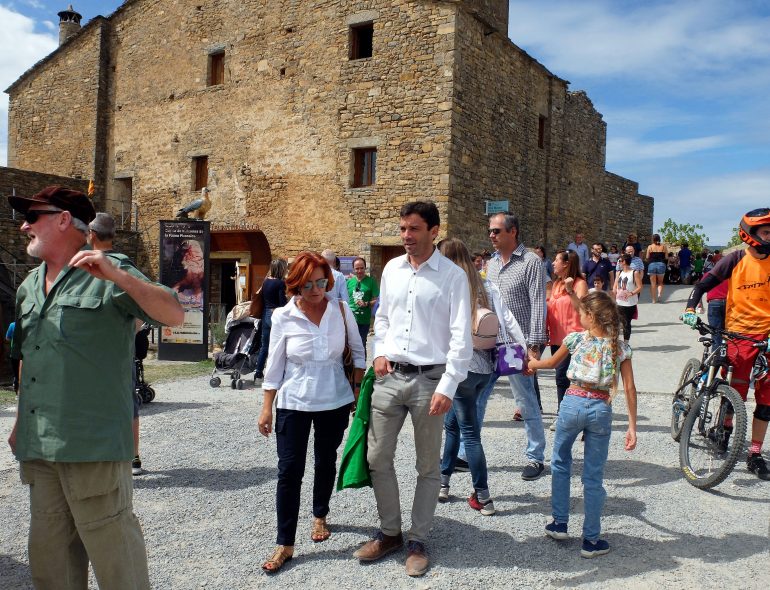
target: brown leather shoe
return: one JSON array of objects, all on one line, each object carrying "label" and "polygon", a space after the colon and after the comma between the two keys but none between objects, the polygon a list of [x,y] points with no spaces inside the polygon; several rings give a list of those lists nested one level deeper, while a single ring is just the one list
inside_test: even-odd
[{"label": "brown leather shoe", "polygon": [[373,539],[367,542],[354,552],[353,556],[361,561],[374,561],[379,559],[386,555],[403,547],[403,539],[401,533],[395,536],[386,535],[378,530]]},{"label": "brown leather shoe", "polygon": [[429,570],[429,560],[426,549],[423,543],[416,541],[408,541],[407,545],[408,555],[405,564],[406,573],[410,576],[417,577],[424,575]]}]

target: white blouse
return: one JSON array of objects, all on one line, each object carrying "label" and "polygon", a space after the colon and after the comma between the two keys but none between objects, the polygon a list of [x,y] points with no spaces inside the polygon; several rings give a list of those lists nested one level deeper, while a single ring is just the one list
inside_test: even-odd
[{"label": "white blouse", "polygon": [[[345,343],[345,329],[338,301],[329,301],[318,327],[295,305],[297,301],[293,298],[284,306],[273,311],[268,360],[262,385],[263,390],[277,389],[277,408],[307,411],[323,411],[335,409],[354,401],[353,392],[344,374],[342,363],[342,355]],[[347,303],[343,301],[348,331],[348,341],[356,368],[365,368],[365,358],[363,346],[354,316]]]}]

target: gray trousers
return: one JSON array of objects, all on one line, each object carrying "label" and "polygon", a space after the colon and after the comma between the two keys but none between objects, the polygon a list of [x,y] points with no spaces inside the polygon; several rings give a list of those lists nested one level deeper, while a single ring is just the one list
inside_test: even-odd
[{"label": "gray trousers", "polygon": [[367,456],[382,532],[393,537],[402,531],[401,509],[398,484],[394,464],[397,440],[407,414],[411,416],[414,433],[416,457],[417,481],[412,508],[411,527],[407,534],[407,539],[425,542],[432,524],[440,485],[440,468],[439,463],[444,415],[432,416],[428,414],[432,396],[445,369],[443,365],[427,372],[406,374],[395,372],[375,381],[372,397]]}]

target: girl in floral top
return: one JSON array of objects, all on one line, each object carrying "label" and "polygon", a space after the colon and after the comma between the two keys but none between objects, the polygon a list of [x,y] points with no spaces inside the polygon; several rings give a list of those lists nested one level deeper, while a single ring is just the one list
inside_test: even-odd
[{"label": "girl in floral top", "polygon": [[529,361],[530,370],[553,368],[571,354],[571,359],[567,372],[570,385],[562,402],[557,421],[551,465],[552,479],[552,518],[545,528],[547,535],[558,540],[568,539],[567,530],[572,459],[572,447],[578,435],[584,433],[584,461],[582,478],[584,486],[584,519],[581,555],[588,558],[609,553],[609,544],[600,537],[600,520],[606,494],[603,484],[603,472],[607,460],[612,421],[611,401],[617,391],[619,375],[622,379],[628,412],[628,427],[625,437],[625,449],[629,451],[636,447],[636,393],[631,362],[632,351],[628,344],[619,339],[619,313],[612,299],[605,292],[590,292],[580,302],[580,320],[585,332],[572,332],[565,337],[561,346],[549,359],[539,360],[532,357]]}]

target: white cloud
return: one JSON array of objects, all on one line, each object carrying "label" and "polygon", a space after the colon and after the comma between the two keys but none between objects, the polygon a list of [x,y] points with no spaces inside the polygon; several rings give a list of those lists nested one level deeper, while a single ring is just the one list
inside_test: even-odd
[{"label": "white cloud", "polygon": [[714,0],[634,3],[603,0],[592,2],[576,2],[569,0],[553,0],[545,4],[521,0],[510,2],[509,34],[514,43],[533,51],[548,68],[558,75],[581,78],[615,76],[647,79],[659,82],[666,81],[684,87],[694,78],[709,73],[724,75],[742,75],[747,72],[731,72],[736,61],[745,61],[745,68],[768,81],[767,65],[770,60],[770,18],[740,13],[741,6]]},{"label": "white cloud", "polygon": [[[34,32],[35,22],[29,18],[0,5],[0,20],[3,24],[3,33],[0,37],[0,91],[5,89],[38,61],[53,51],[58,45],[57,37]],[[7,125],[8,97],[4,93],[0,95],[0,165],[5,165],[7,161]]]},{"label": "white cloud", "polygon": [[725,146],[727,142],[726,136],[707,136],[698,138],[684,139],[645,141],[627,137],[607,139],[607,161],[609,166],[622,162],[655,159],[673,158],[692,153]]}]

